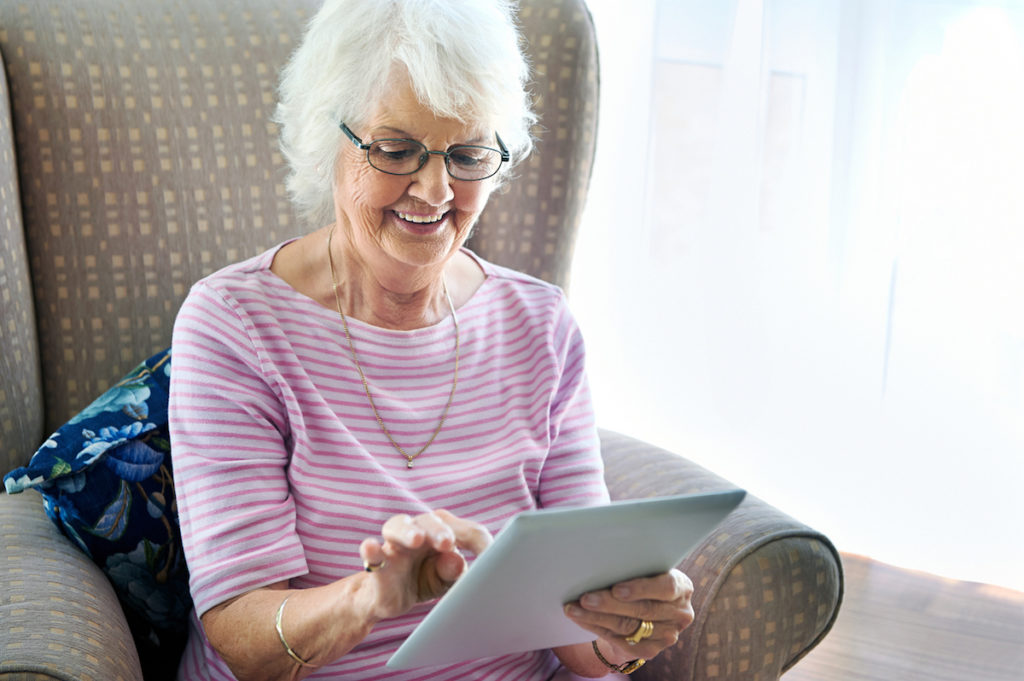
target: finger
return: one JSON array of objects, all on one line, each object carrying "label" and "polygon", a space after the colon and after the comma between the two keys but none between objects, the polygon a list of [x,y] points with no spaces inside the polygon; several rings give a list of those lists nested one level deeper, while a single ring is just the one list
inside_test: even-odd
[{"label": "finger", "polygon": [[643,600],[666,601],[676,601],[682,599],[689,599],[693,592],[693,585],[688,576],[675,568],[666,573],[652,577],[630,580],[614,585],[611,590],[615,598],[620,601],[638,601]]},{"label": "finger", "polygon": [[466,571],[467,563],[463,555],[457,549],[453,551],[441,553],[437,556],[435,563],[435,569],[438,577],[444,584],[451,585]]},{"label": "finger", "polygon": [[649,659],[653,658],[661,651],[677,642],[681,629],[672,623],[662,622],[651,622],[653,626],[650,635],[633,644],[628,643],[627,638],[636,632],[640,625],[639,620],[591,612],[580,609],[573,609],[571,603],[566,609],[566,614],[579,626],[600,638],[624,655]]},{"label": "finger", "polygon": [[651,600],[623,601],[616,598],[611,589],[607,589],[588,593],[582,596],[577,603],[580,607],[588,612],[622,618],[626,621],[632,621],[634,628],[637,621],[645,619],[655,621],[674,621],[683,618],[690,603],[688,598],[671,601]]},{"label": "finger", "polygon": [[465,571],[467,564],[462,554],[456,550],[451,552],[434,553],[426,558],[423,563],[422,569],[418,570],[416,576],[416,594],[418,602],[442,597]]},{"label": "finger", "polygon": [[360,545],[359,552],[364,565],[382,565],[386,560],[384,548],[379,542],[373,539],[365,539]]},{"label": "finger", "polygon": [[633,616],[588,610],[574,603],[570,603],[565,607],[566,614],[579,625],[602,636],[624,638],[636,631],[641,619]]},{"label": "finger", "polygon": [[435,511],[417,515],[413,522],[423,530],[427,542],[430,547],[438,551],[447,551],[453,549],[456,545],[456,534],[453,528]]},{"label": "finger", "polygon": [[434,513],[453,530],[458,546],[479,555],[490,546],[493,541],[493,537],[488,529],[482,524],[458,517],[446,510],[442,509]]},{"label": "finger", "polygon": [[397,548],[414,549],[419,548],[426,539],[426,535],[422,527],[408,515],[401,514],[389,518],[385,523],[382,529],[382,535],[386,543],[390,543]]}]

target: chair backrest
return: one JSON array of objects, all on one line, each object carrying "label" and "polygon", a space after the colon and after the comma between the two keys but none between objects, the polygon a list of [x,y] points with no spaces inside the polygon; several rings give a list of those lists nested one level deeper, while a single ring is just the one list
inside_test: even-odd
[{"label": "chair backrest", "polygon": [[[0,280],[5,285],[0,300],[0,463],[22,464],[44,437],[148,355],[168,345],[175,312],[193,282],[227,264],[255,254],[287,238],[315,228],[297,222],[282,185],[284,170],[271,117],[275,105],[278,74],[319,2],[262,0],[94,0],[77,4],[63,0],[0,3],[0,47],[10,95],[10,113],[0,108]],[[520,177],[506,192],[493,197],[474,234],[471,246],[487,258],[564,285],[590,173],[596,133],[597,57],[592,21],[582,0],[522,0],[520,16],[536,78],[533,88],[540,117],[537,152],[517,170]]]},{"label": "chair backrest", "polygon": [[485,258],[544,279],[567,288],[572,255],[590,180],[595,148],[598,117],[599,67],[594,25],[584,0],[520,0],[520,21],[534,73],[532,90],[540,120],[534,132],[538,140],[534,154],[516,170],[520,177],[504,193],[492,197],[468,245]]}]

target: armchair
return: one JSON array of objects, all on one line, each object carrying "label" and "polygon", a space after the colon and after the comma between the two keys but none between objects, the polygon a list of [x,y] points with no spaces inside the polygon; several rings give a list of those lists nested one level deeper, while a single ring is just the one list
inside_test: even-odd
[{"label": "armchair", "polygon": [[[317,0],[282,3],[269,0],[97,0],[87,3],[45,0],[20,3],[3,0],[0,11],[0,226],[0,473],[24,464],[43,439],[141,360],[168,345],[174,316],[192,281],[306,230],[293,215],[281,182],[283,171],[271,122],[278,69],[293,48]],[[638,679],[776,679],[828,633],[842,596],[842,568],[829,540],[752,496],[681,566],[695,581],[697,619],[674,648],[633,675]],[[564,285],[588,184],[597,124],[597,53],[592,22],[582,0],[522,0],[520,15],[534,66],[540,123],[538,149],[506,192],[493,198],[470,243],[483,257]],[[59,533],[44,514],[38,494],[0,495],[0,679],[143,679],[164,678],[174,673],[140,656],[114,592],[98,568]],[[605,430],[601,442],[613,499],[732,487],[727,482],[676,455]]]}]

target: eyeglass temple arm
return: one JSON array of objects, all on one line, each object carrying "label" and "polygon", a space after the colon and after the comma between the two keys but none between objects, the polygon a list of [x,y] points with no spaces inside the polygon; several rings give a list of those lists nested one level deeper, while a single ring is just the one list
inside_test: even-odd
[{"label": "eyeglass temple arm", "polygon": [[510,154],[505,144],[497,132],[495,134],[497,142],[499,146],[501,157],[502,162],[510,162]]},{"label": "eyeglass temple arm", "polygon": [[365,143],[352,132],[344,122],[340,122],[340,128],[344,133],[357,148],[364,150],[368,150],[371,145]]}]

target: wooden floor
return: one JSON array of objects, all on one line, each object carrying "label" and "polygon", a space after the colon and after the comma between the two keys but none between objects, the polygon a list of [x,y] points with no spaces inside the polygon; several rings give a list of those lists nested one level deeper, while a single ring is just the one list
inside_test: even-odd
[{"label": "wooden floor", "polygon": [[783,677],[783,681],[1024,681],[1024,593],[997,587],[949,580],[931,575],[899,569],[863,557],[843,555],[846,578],[846,596],[835,626],[823,642]]}]

